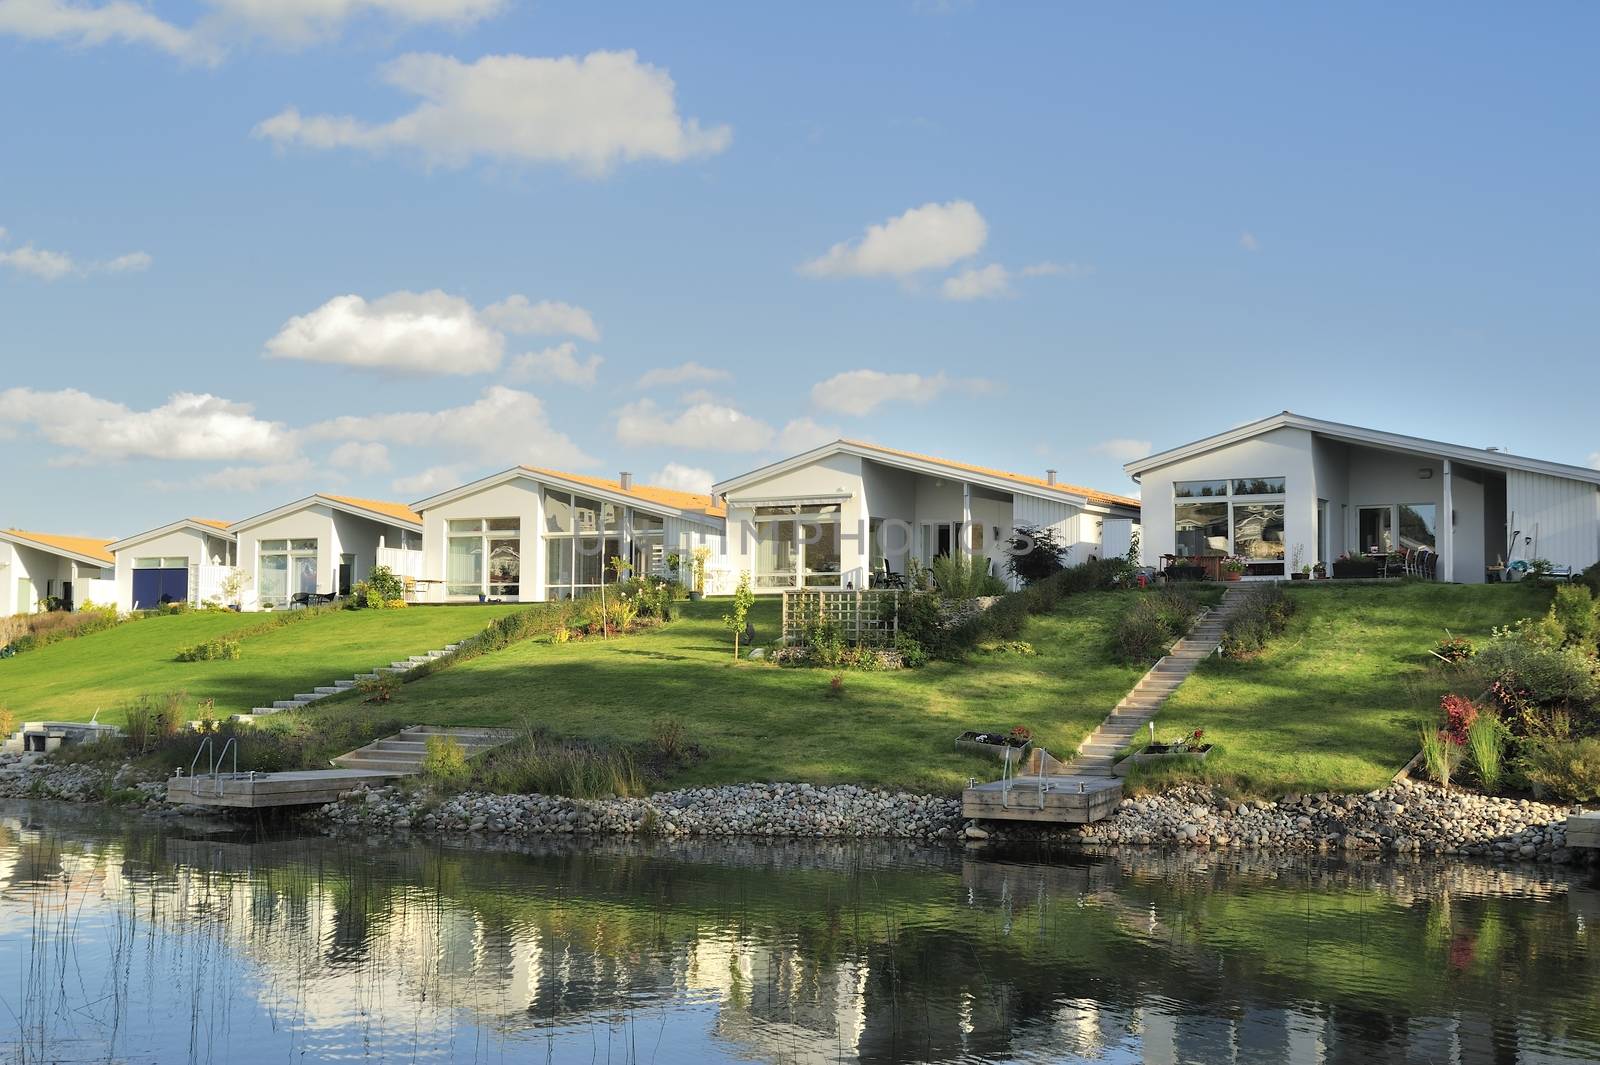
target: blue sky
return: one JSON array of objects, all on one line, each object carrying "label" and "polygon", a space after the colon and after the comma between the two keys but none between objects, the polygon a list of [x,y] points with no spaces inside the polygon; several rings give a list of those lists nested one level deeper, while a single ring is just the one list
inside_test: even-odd
[{"label": "blue sky", "polygon": [[1600,69],[1592,60],[1600,13],[1577,3],[1524,11],[1478,4],[1411,12],[1373,4],[1315,13],[1273,5],[1139,7],[920,2],[807,6],[524,3],[510,0],[245,0],[106,5],[102,0],[0,0],[0,445],[6,460],[0,524],[113,538],[189,515],[235,519],[318,490],[406,501],[521,461],[693,486],[840,435],[1131,492],[1120,462],[1282,409],[1580,464],[1600,461],[1595,417]]}]

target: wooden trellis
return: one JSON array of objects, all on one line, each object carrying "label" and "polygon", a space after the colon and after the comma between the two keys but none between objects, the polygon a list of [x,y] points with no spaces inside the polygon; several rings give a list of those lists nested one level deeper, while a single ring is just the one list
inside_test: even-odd
[{"label": "wooden trellis", "polygon": [[793,645],[803,644],[807,627],[821,617],[836,626],[845,642],[852,645],[879,648],[892,648],[896,638],[899,591],[891,589],[832,590],[828,589],[795,589],[784,591],[782,599],[782,631],[784,644]]}]

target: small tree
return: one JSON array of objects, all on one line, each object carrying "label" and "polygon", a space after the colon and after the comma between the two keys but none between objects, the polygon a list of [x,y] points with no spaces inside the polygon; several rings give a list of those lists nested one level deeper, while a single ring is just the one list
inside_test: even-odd
[{"label": "small tree", "polygon": [[405,586],[403,580],[386,565],[376,565],[366,579],[370,598],[375,598],[385,603],[404,598]]},{"label": "small tree", "polygon": [[243,569],[237,567],[230,570],[220,583],[219,588],[220,597],[224,604],[238,608],[242,608],[242,597],[245,590],[252,582],[251,575]]},{"label": "small tree", "polygon": [[1056,538],[1056,532],[1053,528],[1028,526],[1016,526],[1007,544],[1009,549],[1006,566],[1008,572],[1023,583],[1030,585],[1054,575],[1065,568],[1065,559],[1070,549],[1061,545]]},{"label": "small tree", "polygon": [[740,640],[748,621],[748,613],[756,600],[750,582],[749,571],[742,573],[733,596],[733,608],[731,612],[723,615],[721,622],[733,632],[735,660],[739,658]]},{"label": "small tree", "polygon": [[704,587],[706,566],[712,552],[710,547],[706,545],[701,545],[694,548],[692,552],[692,579],[691,590],[704,594]]}]

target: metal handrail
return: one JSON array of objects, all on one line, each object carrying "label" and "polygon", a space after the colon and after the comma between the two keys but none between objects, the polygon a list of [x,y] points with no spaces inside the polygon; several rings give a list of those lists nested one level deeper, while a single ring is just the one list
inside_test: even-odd
[{"label": "metal handrail", "polygon": [[[238,766],[238,745],[236,736],[230,736],[217,759],[218,766],[224,763],[231,748],[233,756],[233,770],[230,778],[239,777]],[[223,776],[219,773],[214,775],[215,794],[219,796],[223,794]]]},{"label": "metal handrail", "polygon": [[[1010,807],[1009,797],[1011,789],[1020,774],[1012,771],[1013,760],[1007,756],[1003,761],[1003,771],[1001,785],[1002,809]],[[1041,747],[1033,749],[1040,757],[1041,773],[1036,777],[1038,802],[1037,809],[1043,811],[1046,807],[1046,796],[1048,789],[1044,779],[1042,768],[1045,763],[1044,759],[1049,757],[1048,751]],[[1023,759],[1020,757],[1015,760],[1019,767]]]},{"label": "metal handrail", "polygon": [[216,763],[215,750],[212,737],[208,734],[203,740],[191,761],[189,772],[191,783],[191,794],[199,795],[199,778],[195,771],[199,759],[202,753],[211,752],[208,771],[209,776],[215,774]]}]

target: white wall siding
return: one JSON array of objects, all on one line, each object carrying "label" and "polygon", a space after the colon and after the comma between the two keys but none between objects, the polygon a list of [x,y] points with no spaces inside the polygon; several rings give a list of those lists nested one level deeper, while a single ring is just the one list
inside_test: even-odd
[{"label": "white wall siding", "polygon": [[1066,559],[1067,565],[1074,565],[1087,560],[1088,554],[1098,552],[1098,542],[1091,545],[1084,542],[1086,534],[1080,526],[1081,509],[1073,504],[1018,493],[1013,496],[1011,521],[1013,527],[1027,526],[1054,530],[1059,543],[1071,549]]},{"label": "white wall siding", "polygon": [[[1545,558],[1557,565],[1569,565],[1578,571],[1600,561],[1600,490],[1593,484],[1546,475],[1509,470],[1506,475],[1508,521],[1521,532],[1513,559]],[[1526,544],[1526,537],[1536,537],[1536,544]]]}]

